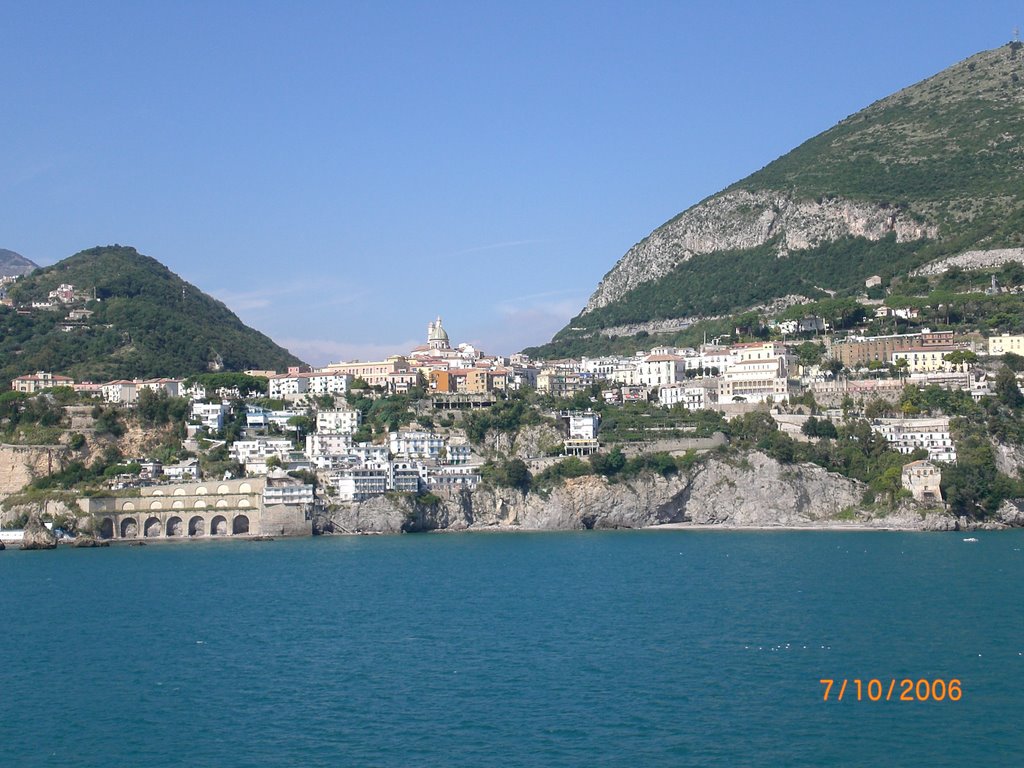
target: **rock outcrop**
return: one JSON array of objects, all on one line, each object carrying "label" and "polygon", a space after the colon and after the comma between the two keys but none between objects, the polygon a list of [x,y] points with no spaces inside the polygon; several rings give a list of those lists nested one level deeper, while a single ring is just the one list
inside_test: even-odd
[{"label": "rock outcrop", "polygon": [[1024,248],[1010,248],[1006,249],[972,250],[930,262],[909,273],[913,276],[918,275],[931,276],[941,274],[954,267],[969,270],[988,269],[997,268],[1012,262],[1024,262]]},{"label": "rock outcrop", "polygon": [[23,550],[34,550],[55,549],[57,545],[55,535],[42,524],[38,518],[34,518],[29,520],[24,529],[24,536],[20,548]]},{"label": "rock outcrop", "polygon": [[63,469],[66,461],[69,450],[64,446],[41,446],[0,444],[0,499],[17,492],[34,479]]},{"label": "rock outcrop", "polygon": [[522,426],[517,432],[511,433],[490,429],[485,436],[482,446],[483,455],[502,455],[508,458],[530,459],[546,456],[553,449],[561,447],[565,437],[553,426],[546,424]]},{"label": "rock outcrop", "polygon": [[109,547],[111,542],[98,539],[90,535],[79,535],[70,541],[69,545],[74,548],[86,548]]},{"label": "rock outcrop", "polygon": [[314,522],[315,532],[386,533],[439,530],[513,529],[528,530],[567,530],[648,527],[671,523],[733,527],[818,527],[851,525],[914,530],[953,530],[966,526],[942,509],[909,503],[883,514],[861,504],[867,486],[810,464],[784,465],[756,451],[743,456],[711,456],[688,473],[665,477],[651,473],[614,483],[596,475],[570,479],[548,492],[523,493],[514,489],[500,488],[439,492],[420,499],[405,495],[382,496],[360,503],[342,504]]},{"label": "rock outcrop", "polygon": [[666,275],[676,266],[696,255],[757,247],[778,236],[780,255],[850,236],[879,240],[893,232],[899,242],[936,236],[937,226],[920,223],[901,209],[834,197],[817,200],[793,199],[783,192],[735,189],[715,196],[691,208],[660,227],[630,249],[604,278],[588,301],[584,313],[614,302],[639,285]]}]

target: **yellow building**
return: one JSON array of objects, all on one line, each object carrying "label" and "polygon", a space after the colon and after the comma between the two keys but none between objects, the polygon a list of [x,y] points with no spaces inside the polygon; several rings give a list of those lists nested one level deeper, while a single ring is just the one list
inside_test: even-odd
[{"label": "yellow building", "polygon": [[917,347],[893,352],[891,362],[895,364],[901,359],[907,362],[907,371],[912,374],[919,373],[952,372],[962,372],[966,370],[966,363],[954,364],[945,359],[946,355],[956,351],[954,347],[937,347],[933,348]]},{"label": "yellow building", "polygon": [[1016,335],[1002,334],[1001,336],[988,337],[988,355],[1002,355],[1008,353],[1012,353],[1024,356],[1024,335]]}]

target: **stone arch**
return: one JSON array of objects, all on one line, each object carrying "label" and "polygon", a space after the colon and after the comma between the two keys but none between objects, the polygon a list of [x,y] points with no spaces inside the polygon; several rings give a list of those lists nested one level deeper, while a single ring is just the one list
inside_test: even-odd
[{"label": "stone arch", "polygon": [[121,521],[120,530],[121,538],[135,538],[138,534],[138,523],[132,516]]},{"label": "stone arch", "polygon": [[172,509],[184,509],[184,501],[179,500],[175,500],[172,504]]},{"label": "stone arch", "polygon": [[220,484],[217,489],[217,494],[226,494],[230,493],[230,487],[226,484]]},{"label": "stone arch", "polygon": [[217,501],[215,506],[218,508],[224,508],[228,507],[228,503],[226,499],[221,499]]},{"label": "stone arch", "polygon": [[136,508],[134,502],[128,501],[123,503],[122,508],[123,511],[134,511]]},{"label": "stone arch", "polygon": [[205,501],[201,500],[197,500],[194,504],[194,508],[198,509],[202,509],[206,508],[207,504]]},{"label": "stone arch", "polygon": [[186,495],[185,489],[183,488],[177,488],[176,490],[175,488],[173,495],[176,496],[182,496]]},{"label": "stone arch", "polygon": [[249,533],[250,525],[249,518],[245,515],[236,515],[232,522],[232,533],[236,535]]},{"label": "stone arch", "polygon": [[228,527],[226,518],[222,515],[217,515],[211,520],[210,527],[210,535],[226,535],[228,532]]},{"label": "stone arch", "polygon": [[150,505],[150,510],[159,510],[163,509],[163,505],[161,501],[153,501]]},{"label": "stone arch", "polygon": [[163,496],[164,494],[163,490],[161,489],[155,489],[152,494],[154,496]]},{"label": "stone arch", "polygon": [[252,488],[251,484],[247,482],[242,482],[239,487],[239,493],[245,494],[252,493]]},{"label": "stone arch", "polygon": [[109,517],[102,518],[99,528],[99,535],[101,539],[112,539],[114,535],[114,523],[113,519]]},{"label": "stone arch", "polygon": [[206,536],[206,523],[204,518],[197,514],[190,519],[188,527],[188,536]]},{"label": "stone arch", "polygon": [[240,508],[249,508],[251,505],[248,499],[240,499],[236,505]]},{"label": "stone arch", "polygon": [[198,486],[195,492],[195,495],[205,495],[209,493],[207,487],[203,486]]},{"label": "stone arch", "polygon": [[154,537],[158,537],[162,534],[163,527],[159,518],[152,516],[145,521],[144,534],[146,538]]},{"label": "stone arch", "polygon": [[173,516],[167,520],[166,533],[167,537],[184,536],[184,525],[181,517]]}]

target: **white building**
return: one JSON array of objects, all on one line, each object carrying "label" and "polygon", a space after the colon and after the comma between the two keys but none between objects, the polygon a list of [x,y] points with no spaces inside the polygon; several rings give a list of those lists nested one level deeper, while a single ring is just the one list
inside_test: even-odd
[{"label": "white building", "polygon": [[342,433],[351,434],[358,430],[361,422],[361,412],[356,409],[341,409],[328,411],[319,411],[316,416],[317,432],[322,433]]},{"label": "white building", "polygon": [[420,462],[404,460],[390,462],[390,468],[389,489],[396,492],[417,493],[420,487],[421,474],[424,468]]},{"label": "white building", "polygon": [[230,448],[230,455],[237,462],[244,465],[247,473],[258,474],[267,474],[266,460],[271,457],[275,457],[283,463],[287,462],[292,449],[291,441],[286,439],[263,438],[235,441]]},{"label": "white building", "polygon": [[558,415],[566,421],[567,437],[564,442],[564,454],[569,455],[589,455],[596,452],[599,448],[599,442],[597,438],[600,425],[600,415],[591,411],[563,411]]},{"label": "white building", "polygon": [[685,378],[685,363],[683,358],[673,354],[664,354],[656,355],[652,354],[644,358],[639,364],[639,369],[637,377],[637,383],[642,386],[653,387],[659,387],[673,384]]},{"label": "white building", "polygon": [[872,423],[872,429],[885,437],[894,449],[904,454],[910,454],[916,449],[924,449],[928,451],[929,459],[933,461],[952,463],[956,463],[956,452],[949,430],[949,417],[902,419],[878,419]]},{"label": "white building", "polygon": [[478,466],[467,466],[447,466],[425,467],[422,474],[423,483],[428,489],[451,488],[465,488],[471,490],[475,489],[480,482],[481,478]]},{"label": "white building", "polygon": [[306,377],[307,383],[307,393],[314,395],[342,395],[346,393],[353,380],[352,375],[337,371],[326,370],[302,375]]},{"label": "white building", "polygon": [[389,447],[392,455],[411,458],[439,459],[446,448],[445,439],[442,435],[429,432],[417,431],[400,431],[389,433]]},{"label": "white building", "polygon": [[226,403],[207,403],[196,401],[191,403],[191,410],[190,417],[192,421],[197,421],[209,430],[215,432],[223,429],[225,418],[229,412],[229,405]]},{"label": "white building", "polygon": [[289,476],[282,470],[278,470],[269,474],[263,493],[263,502],[265,506],[280,505],[310,505],[314,503],[315,496],[313,484],[303,484],[296,479]]},{"label": "white building", "polygon": [[389,449],[387,445],[377,445],[367,442],[363,442],[352,446],[349,452],[349,456],[362,463],[381,462],[386,462],[389,458]]},{"label": "white building", "polygon": [[708,409],[718,402],[718,379],[701,379],[662,387],[659,391],[659,404],[665,407],[670,407],[679,404],[691,411]]},{"label": "white building", "polygon": [[352,437],[350,433],[324,433],[319,432],[306,435],[305,446],[305,455],[314,462],[316,457],[323,456],[348,456],[352,446]]},{"label": "white building", "polygon": [[117,380],[106,383],[101,386],[101,391],[103,399],[108,403],[126,405],[134,403],[137,398],[138,387],[137,382],[126,380]]},{"label": "white building", "polygon": [[308,391],[309,383],[309,375],[298,373],[286,373],[273,376],[268,379],[268,396],[273,399],[285,399],[304,394]]},{"label": "white building", "polygon": [[371,461],[343,469],[330,475],[328,479],[329,484],[334,487],[338,496],[345,501],[361,501],[374,496],[383,494],[387,491],[390,477],[390,464],[386,461]]},{"label": "white building", "polygon": [[720,375],[726,371],[737,359],[729,347],[707,344],[700,347],[698,351],[684,354],[684,366],[687,371],[703,372],[709,375],[715,372]]}]

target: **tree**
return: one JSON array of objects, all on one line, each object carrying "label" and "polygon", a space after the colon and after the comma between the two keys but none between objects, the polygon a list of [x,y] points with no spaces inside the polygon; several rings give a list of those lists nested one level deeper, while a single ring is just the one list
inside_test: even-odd
[{"label": "tree", "polygon": [[609,478],[613,476],[623,469],[626,463],[626,458],[620,447],[616,446],[608,454],[593,454],[590,458],[590,462],[594,472]]},{"label": "tree", "polygon": [[1016,381],[1015,375],[1008,367],[1004,366],[999,371],[996,376],[995,385],[995,391],[997,396],[1002,403],[1007,406],[1014,409],[1019,408],[1024,404],[1024,397],[1021,393]]},{"label": "tree", "polygon": [[838,376],[840,372],[844,369],[844,364],[837,358],[832,358],[827,361],[824,368],[834,376]]},{"label": "tree", "polygon": [[527,466],[524,461],[518,458],[514,458],[506,463],[503,468],[504,472],[504,480],[503,484],[509,487],[517,488],[525,494],[529,491],[532,483],[532,477]]},{"label": "tree", "polygon": [[975,353],[965,350],[956,350],[943,356],[944,360],[956,366],[962,366],[966,364],[972,365],[978,363],[978,357]]}]

